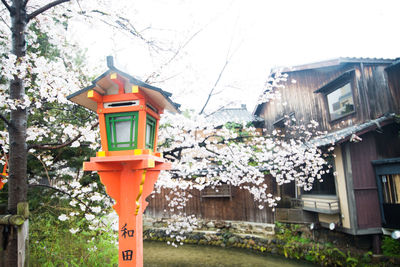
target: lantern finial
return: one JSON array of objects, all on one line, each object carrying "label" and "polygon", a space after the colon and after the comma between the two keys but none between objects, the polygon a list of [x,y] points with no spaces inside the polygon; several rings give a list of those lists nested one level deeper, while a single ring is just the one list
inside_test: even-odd
[{"label": "lantern finial", "polygon": [[106,61],[107,59],[107,67],[111,69],[114,68],[114,61],[113,56],[107,56]]}]

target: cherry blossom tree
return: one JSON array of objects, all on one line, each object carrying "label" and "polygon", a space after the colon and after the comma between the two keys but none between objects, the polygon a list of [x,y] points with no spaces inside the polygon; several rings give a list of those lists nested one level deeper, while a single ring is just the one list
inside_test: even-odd
[{"label": "cherry blossom tree", "polygon": [[[94,151],[99,149],[96,115],[71,105],[66,101],[66,96],[86,86],[96,72],[84,64],[84,55],[77,46],[66,39],[65,28],[72,17],[82,20],[104,22],[110,27],[124,31],[153,49],[161,49],[156,42],[148,40],[136,31],[133,24],[120,12],[111,12],[107,1],[96,1],[96,11],[92,7],[94,3],[90,1],[71,3],[67,0],[58,0],[53,2],[28,0],[1,0],[5,8],[1,13],[0,34],[1,63],[0,100],[0,154],[8,154],[9,168],[8,186],[9,190],[8,210],[16,214],[17,203],[27,201],[28,183],[32,187],[42,186],[55,190],[57,196],[70,199],[69,204],[78,210],[59,215],[60,221],[71,221],[71,233],[77,233],[80,229],[72,224],[77,215],[84,216],[92,228],[102,224],[95,216],[104,214],[113,203],[105,195],[99,183],[90,181],[82,185],[83,174],[79,167],[72,166],[71,161],[83,162]],[[297,185],[309,190],[315,180],[319,180],[327,170],[324,153],[309,141],[318,134],[316,122],[312,122],[302,125],[288,119],[288,126],[293,132],[293,137],[287,138],[280,132],[265,133],[246,123],[231,121],[229,125],[219,122],[212,123],[203,115],[188,113],[175,115],[168,114],[164,117],[160,132],[159,145],[166,158],[173,162],[173,170],[160,176],[157,187],[172,188],[177,193],[170,200],[170,209],[180,211],[176,214],[176,223],[170,225],[171,231],[181,232],[182,228],[191,230],[196,221],[193,215],[181,213],[182,208],[190,196],[184,190],[194,188],[199,190],[224,184],[238,186],[250,192],[261,208],[265,206],[274,207],[279,198],[268,193],[264,174],[269,173],[280,184],[296,181]],[[280,74],[267,82],[260,101],[279,100],[279,82],[286,78]],[[9,266],[16,266],[16,235],[11,236]],[[27,168],[28,157],[38,164],[33,168]],[[175,235],[179,243],[184,235]],[[76,149],[70,154],[68,149]],[[43,186],[43,178],[48,181]]]},{"label": "cherry blossom tree", "polygon": [[[184,229],[191,229],[196,221],[192,214],[184,214],[184,205],[191,197],[189,189],[202,190],[207,187],[215,188],[223,184],[228,184],[249,191],[261,209],[267,206],[274,209],[280,198],[271,194],[265,182],[267,174],[274,179],[277,184],[294,183],[306,191],[311,190],[314,182],[322,182],[323,174],[333,171],[326,158],[333,152],[332,148],[323,150],[310,140],[326,133],[318,131],[318,123],[314,121],[307,123],[298,122],[293,118],[286,117],[286,132],[275,130],[270,133],[257,129],[250,123],[236,122],[233,117],[232,122],[223,124],[219,122],[211,123],[209,118],[194,113],[189,116],[186,114],[165,116],[160,135],[159,145],[166,158],[173,162],[172,171],[162,173],[156,185],[158,192],[163,188],[169,188],[172,196],[168,196],[170,210],[166,212],[174,217],[169,227],[179,233]],[[265,91],[261,97],[262,101],[279,101],[279,86],[267,84]],[[185,236],[174,233],[174,236],[179,243]]]},{"label": "cherry blossom tree", "polygon": [[[8,211],[15,215],[18,203],[27,201],[27,163],[28,149],[32,153],[39,149],[52,149],[70,145],[79,147],[79,142],[87,138],[95,138],[94,126],[89,123],[81,123],[81,131],[76,130],[76,125],[61,123],[57,125],[56,120],[51,115],[55,102],[59,103],[61,109],[66,103],[65,95],[81,87],[86,81],[81,72],[89,73],[75,58],[76,52],[73,46],[67,46],[63,35],[66,21],[73,14],[85,14],[83,7],[79,2],[66,8],[59,7],[70,0],[41,1],[17,0],[2,0],[4,8],[1,12],[2,22],[0,26],[1,42],[1,58],[0,119],[7,130],[0,130],[2,152],[8,155],[9,176],[8,181]],[[16,231],[12,231],[9,244],[8,266],[17,266],[17,238]],[[43,117],[43,121],[38,124],[32,124],[27,115],[34,116],[37,111],[51,116]],[[52,40],[46,44],[52,43],[50,47],[41,47],[41,42],[45,39]],[[48,49],[61,54],[49,56]],[[52,134],[49,135],[49,123],[52,123]],[[91,2],[101,6],[102,1]],[[33,140],[37,143],[33,145],[28,143]],[[54,143],[55,138],[61,142]],[[53,131],[55,126],[59,131]],[[60,112],[65,116],[69,116],[65,113]],[[88,7],[87,2],[84,7]]]}]

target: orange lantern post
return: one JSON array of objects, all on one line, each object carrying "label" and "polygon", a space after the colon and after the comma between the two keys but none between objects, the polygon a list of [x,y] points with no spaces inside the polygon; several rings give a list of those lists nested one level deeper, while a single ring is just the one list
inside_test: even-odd
[{"label": "orange lantern post", "polygon": [[96,153],[96,157],[92,157],[89,162],[84,163],[83,171],[97,171],[103,184],[105,185],[106,192],[117,202],[113,207],[119,216],[119,266],[143,266],[143,252],[142,215],[148,203],[144,200],[152,192],[160,171],[170,169],[170,163],[166,162],[156,148],[158,130],[160,115],[166,109],[173,112],[178,112],[179,105],[170,100],[171,94],[160,89],[142,82],[114,67],[112,57],[107,57],[107,63],[109,70],[94,80],[92,85],[69,96],[67,99],[98,113],[102,150]]},{"label": "orange lantern post", "polygon": [[3,189],[5,182],[4,184],[3,179],[7,179],[8,178],[7,167],[7,156],[5,156],[5,159],[6,161],[3,167],[3,170],[0,177],[1,178],[0,181],[0,190]]}]

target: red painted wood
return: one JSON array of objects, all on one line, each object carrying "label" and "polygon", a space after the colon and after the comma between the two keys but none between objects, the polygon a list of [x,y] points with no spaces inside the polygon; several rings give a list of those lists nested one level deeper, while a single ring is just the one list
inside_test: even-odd
[{"label": "red painted wood", "polygon": [[143,237],[142,214],[147,205],[146,198],[153,190],[154,186],[159,174],[160,170],[170,168],[170,164],[163,159],[149,153],[141,155],[98,157],[91,158],[90,161],[84,164],[84,171],[97,170],[101,181],[105,185],[106,193],[116,201],[113,207],[119,216],[119,266],[143,266]]}]

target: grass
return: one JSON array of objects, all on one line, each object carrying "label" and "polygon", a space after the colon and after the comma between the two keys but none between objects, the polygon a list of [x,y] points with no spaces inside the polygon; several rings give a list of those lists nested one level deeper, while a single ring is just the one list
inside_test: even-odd
[{"label": "grass", "polygon": [[298,261],[289,260],[282,257],[275,256],[268,254],[263,254],[263,255],[242,249],[232,248],[226,248],[211,246],[203,246],[186,244],[177,248],[173,247],[162,242],[152,241],[144,241],[144,266],[149,267],[196,267],[200,266],[215,267],[226,267],[230,266],[237,267],[254,267],[269,266],[267,267],[315,266],[313,265]]}]

